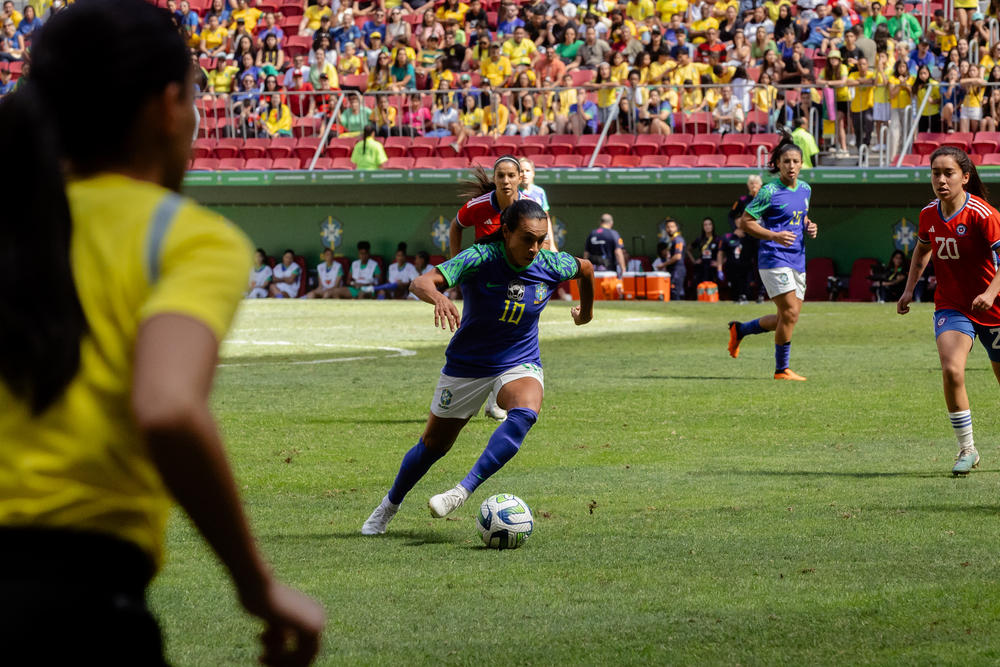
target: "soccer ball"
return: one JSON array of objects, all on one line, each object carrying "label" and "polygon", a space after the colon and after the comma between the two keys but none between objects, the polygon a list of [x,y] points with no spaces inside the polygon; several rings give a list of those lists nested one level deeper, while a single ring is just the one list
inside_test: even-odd
[{"label": "soccer ball", "polygon": [[533,530],[533,519],[530,509],[524,501],[511,494],[499,494],[487,498],[481,505],[477,524],[483,541],[487,547],[499,549],[512,549],[521,546],[531,534]]}]

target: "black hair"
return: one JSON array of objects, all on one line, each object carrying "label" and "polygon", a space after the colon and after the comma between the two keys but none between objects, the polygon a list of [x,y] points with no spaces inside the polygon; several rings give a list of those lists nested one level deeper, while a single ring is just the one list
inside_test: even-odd
[{"label": "black hair", "polygon": [[397,246],[397,252],[402,252],[407,255],[407,250],[408,246],[406,242],[400,242]]},{"label": "black hair", "polygon": [[500,220],[500,228],[496,231],[477,240],[475,244],[486,245],[503,240],[503,229],[507,228],[510,232],[517,231],[522,219],[547,219],[547,215],[538,203],[533,200],[525,198],[515,202],[501,213]]},{"label": "black hair", "polygon": [[424,250],[420,250],[416,255],[418,258],[423,259],[426,264],[430,264],[430,256],[428,252]]},{"label": "black hair", "polygon": [[[61,396],[80,368],[80,342],[88,327],[73,278],[70,257],[72,222],[65,190],[64,167],[75,176],[86,176],[132,163],[136,157],[149,150],[140,134],[142,114],[151,98],[162,93],[169,83],[184,83],[192,65],[188,51],[168,12],[140,0],[92,0],[56,13],[33,36],[31,75],[20,89],[0,100],[0,144],[7,154],[20,156],[18,160],[0,162],[0,182],[18,196],[10,198],[0,222],[0,245],[5,255],[0,264],[0,323],[0,380],[38,416]],[[102,63],[100,94],[94,97],[94,62]],[[83,104],[69,104],[66,100],[89,100]],[[105,132],[93,132],[94,127],[113,128]]]},{"label": "black hair", "polygon": [[955,160],[962,172],[969,175],[969,179],[964,188],[965,191],[980,198],[985,199],[989,199],[989,192],[979,175],[975,165],[966,153],[960,149],[952,146],[941,146],[934,151],[931,155],[930,162],[933,165],[934,160],[941,156],[950,157]]},{"label": "black hair", "polygon": [[284,256],[284,254],[292,254],[294,259],[295,253],[292,249],[288,248],[287,248],[283,251],[282,256]]},{"label": "black hair", "polygon": [[657,243],[656,250],[657,256],[669,247],[668,243],[661,241]]},{"label": "black hair", "polygon": [[361,140],[363,151],[367,155],[368,144],[367,140],[375,134],[375,126],[373,123],[369,123],[364,126],[362,139]]},{"label": "black hair", "polygon": [[370,252],[371,245],[369,241],[364,240],[357,242],[357,250],[365,250]]},{"label": "black hair", "polygon": [[257,249],[256,247],[255,253],[259,253],[265,257],[265,259],[267,258],[267,254],[263,248],[258,247]]},{"label": "black hair", "polygon": [[[472,171],[472,179],[464,182],[467,187],[459,195],[465,199],[470,199],[496,190],[496,185],[493,179],[493,175],[487,172],[480,166],[476,166]],[[513,161],[517,166],[518,172],[521,172],[520,162],[516,156],[509,154],[505,154],[496,159],[492,172],[494,172],[499,164],[509,161]]]},{"label": "black hair", "polygon": [[769,172],[776,175],[780,170],[778,166],[782,156],[787,152],[794,150],[798,152],[802,155],[802,150],[792,139],[791,135],[783,131],[782,138],[772,152],[768,162]]}]

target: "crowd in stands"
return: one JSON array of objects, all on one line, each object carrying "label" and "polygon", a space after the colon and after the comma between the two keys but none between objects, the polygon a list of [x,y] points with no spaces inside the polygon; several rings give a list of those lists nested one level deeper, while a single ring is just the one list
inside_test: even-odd
[{"label": "crowd in stands", "polygon": [[[824,148],[841,157],[865,144],[875,151],[904,149],[904,133],[913,117],[923,132],[996,131],[1000,117],[1000,43],[991,32],[1000,2],[992,0],[985,16],[974,0],[956,0],[951,21],[934,1],[925,22],[917,15],[923,5],[899,0],[886,4],[873,0],[548,0],[157,0],[172,11],[198,65],[197,86],[201,99],[224,104],[225,122],[212,127],[216,137],[289,137],[303,121],[315,129],[332,120],[332,136],[361,137],[369,124],[375,137],[446,137],[458,156],[471,137],[596,134],[607,126],[610,133],[659,135],[704,131],[727,133],[792,131],[804,117],[807,130],[823,143],[823,118],[833,124]],[[3,5],[0,50],[0,95],[10,91],[26,72],[32,33],[63,1],[30,1],[21,12],[8,0]]]}]

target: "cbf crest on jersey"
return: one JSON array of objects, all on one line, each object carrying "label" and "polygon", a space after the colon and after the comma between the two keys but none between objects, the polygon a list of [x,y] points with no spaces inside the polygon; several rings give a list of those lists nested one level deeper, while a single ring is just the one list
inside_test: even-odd
[{"label": "cbf crest on jersey", "polygon": [[336,220],[332,216],[328,216],[321,224],[321,229],[320,234],[324,248],[328,248],[335,250],[341,243],[342,239],[343,227],[342,223]]},{"label": "cbf crest on jersey", "polygon": [[443,216],[439,216],[436,221],[432,224],[431,237],[436,247],[443,253],[447,252],[449,244],[449,234],[450,222]]},{"label": "cbf crest on jersey", "polygon": [[894,245],[895,249],[902,251],[906,256],[910,255],[915,246],[917,229],[912,223],[905,218],[901,218],[893,227],[893,235]]},{"label": "cbf crest on jersey", "polygon": [[538,283],[535,287],[535,295],[533,303],[538,304],[544,302],[544,301],[548,294],[548,288],[546,284],[542,283]]},{"label": "cbf crest on jersey", "polygon": [[514,279],[508,284],[507,293],[507,298],[511,301],[519,302],[523,301],[525,293],[525,285],[519,280]]}]

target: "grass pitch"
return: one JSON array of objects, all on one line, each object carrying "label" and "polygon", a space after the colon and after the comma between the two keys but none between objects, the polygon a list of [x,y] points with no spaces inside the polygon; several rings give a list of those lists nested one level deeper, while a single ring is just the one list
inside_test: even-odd
[{"label": "grass pitch", "polygon": [[[793,343],[792,368],[810,379],[805,384],[773,381],[773,339],[767,335],[746,338],[738,361],[726,355],[726,321],[772,313],[771,305],[598,303],[592,324],[573,327],[566,304],[552,303],[540,323],[547,392],[540,419],[517,456],[448,520],[431,520],[425,501],[462,478],[481,451],[494,423],[474,417],[451,452],[415,487],[384,537],[362,538],[359,527],[390,486],[402,455],[420,436],[449,335],[433,328],[431,307],[418,303],[278,302],[247,302],[226,344],[213,400],[256,534],[281,578],[320,599],[329,617],[320,664],[788,664],[995,664],[1000,658],[1000,602],[997,597],[998,388],[979,343],[970,358],[968,384],[982,468],[963,480],[948,474],[957,448],[945,413],[929,303],[900,318],[892,305],[806,303]],[[253,664],[257,654],[255,622],[238,610],[229,582],[187,520],[179,514],[169,528],[167,565],[153,586],[151,601],[164,626],[169,659],[180,665]],[[535,532],[522,549],[500,553],[482,548],[473,518],[482,499],[497,492],[512,492],[528,501],[536,518]]]}]

